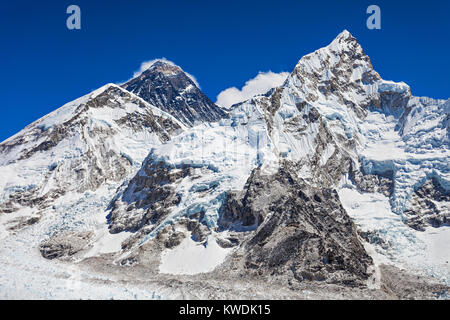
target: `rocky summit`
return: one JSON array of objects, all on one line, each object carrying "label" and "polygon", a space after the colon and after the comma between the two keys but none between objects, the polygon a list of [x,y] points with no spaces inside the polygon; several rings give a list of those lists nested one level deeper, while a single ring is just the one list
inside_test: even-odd
[{"label": "rocky summit", "polygon": [[187,126],[191,126],[203,122],[214,122],[226,117],[226,113],[209,99],[198,87],[198,85],[194,79],[182,71],[180,67],[163,60],[157,60],[146,70],[140,75],[124,84],[122,87],[137,95],[149,103],[172,115]]},{"label": "rocky summit", "polygon": [[301,58],[282,85],[225,109],[214,104],[200,89],[194,78],[166,60],[156,60],[143,72],[121,86],[109,84],[54,111],[0,144],[0,294],[7,292],[16,297],[94,298],[107,296],[144,298],[357,299],[447,299],[450,282],[450,230],[448,226],[450,193],[449,147],[450,101],[413,96],[413,90],[406,83],[384,80],[376,71],[357,39],[344,30],[329,45]]}]

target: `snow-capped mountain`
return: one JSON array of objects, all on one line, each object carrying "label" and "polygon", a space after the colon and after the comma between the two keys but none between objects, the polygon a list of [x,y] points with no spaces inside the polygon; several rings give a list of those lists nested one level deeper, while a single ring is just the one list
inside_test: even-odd
[{"label": "snow-capped mountain", "polygon": [[[344,31],[328,45],[302,58],[282,86],[231,107],[227,113],[212,103],[180,68],[164,61],[157,61],[141,74],[121,87],[109,85],[64,106],[34,123],[0,145],[0,173],[4,176],[0,206],[4,243],[0,248],[2,258],[18,251],[16,265],[27,257],[37,271],[48,267],[36,253],[30,253],[29,248],[38,248],[43,258],[63,260],[84,270],[93,278],[107,278],[113,282],[153,280],[163,296],[178,297],[237,297],[299,297],[306,290],[316,297],[435,298],[443,295],[450,283],[449,176],[449,127],[450,101],[413,97],[407,83],[382,80],[358,42],[348,31]],[[5,268],[5,274],[17,275],[15,269]],[[185,290],[197,282],[197,290]]]},{"label": "snow-capped mountain", "polygon": [[161,60],[157,60],[146,70],[138,76],[123,85],[124,88],[134,93],[149,103],[172,115],[187,126],[191,126],[203,122],[214,122],[226,117],[226,113],[219,107],[212,102],[198,87],[195,81],[190,77],[179,67],[167,61]]},{"label": "snow-capped mountain", "polygon": [[32,207],[36,213],[52,205],[54,200],[68,192],[94,191],[102,185],[112,182],[121,182],[140,165],[146,155],[146,151],[156,144],[161,144],[174,135],[183,130],[184,126],[170,115],[152,106],[133,94],[113,84],[109,84],[91,93],[65,105],[48,115],[36,121],[14,136],[0,144],[0,168],[2,177],[1,186],[2,212],[13,212],[23,207]]},{"label": "snow-capped mountain", "polygon": [[[408,208],[407,214],[423,229],[429,222],[436,226],[447,224],[448,215],[448,167],[447,102],[412,97],[409,86],[381,79],[356,39],[345,30],[330,45],[302,58],[282,86],[231,108],[231,117],[214,124],[205,124],[186,131],[169,142],[153,148],[139,172],[116,197],[111,208],[110,232],[132,231],[134,240],[128,242],[128,248],[162,240],[170,249],[191,234],[193,239],[207,247],[216,242],[235,251],[228,259],[248,270],[255,269],[262,274],[265,266],[271,272],[275,269],[282,274],[306,274],[308,278],[348,282],[369,278],[371,260],[360,246],[357,233],[334,190],[352,189],[364,193],[379,193],[386,196],[394,213],[400,215]],[[435,203],[431,215],[409,202],[417,187],[429,180],[436,182],[440,193],[431,200]],[[421,118],[423,131],[414,124],[417,113],[423,113],[426,108],[427,116]],[[279,257],[287,245],[293,257]],[[184,272],[170,269],[162,263],[161,269]],[[447,278],[449,266],[443,266]],[[236,255],[244,256],[238,261],[234,260]],[[345,270],[351,268],[339,275],[335,270]],[[381,229],[372,232],[379,233],[386,231]],[[298,251],[305,254],[295,256]]]}]

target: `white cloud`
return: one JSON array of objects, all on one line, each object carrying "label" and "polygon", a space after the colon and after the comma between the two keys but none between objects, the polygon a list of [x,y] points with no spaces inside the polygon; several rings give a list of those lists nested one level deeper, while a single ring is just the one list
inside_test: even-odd
[{"label": "white cloud", "polygon": [[[173,62],[163,57],[164,58],[160,58],[142,62],[139,69],[135,71],[132,78],[126,81],[127,82],[132,79],[137,77],[152,66],[155,62],[161,61],[174,66],[181,68]],[[188,73],[183,70],[183,71],[195,84],[198,88],[200,88],[199,84],[195,77],[192,75]]]},{"label": "white cloud", "polygon": [[268,72],[259,72],[256,77],[247,81],[241,90],[235,87],[228,88],[219,93],[216,104],[223,107],[227,108],[234,104],[247,100],[258,94],[264,94],[272,88],[280,86],[285,81],[289,74],[288,72],[275,73],[270,71]]}]

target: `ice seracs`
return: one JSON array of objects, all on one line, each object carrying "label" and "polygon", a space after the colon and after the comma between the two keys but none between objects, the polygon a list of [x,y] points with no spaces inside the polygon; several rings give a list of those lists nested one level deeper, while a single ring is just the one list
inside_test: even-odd
[{"label": "ice seracs", "polygon": [[198,88],[198,84],[178,66],[166,60],[155,60],[139,75],[125,83],[123,87],[139,96],[149,103],[172,115],[187,126],[192,126],[204,122],[214,122],[228,116],[225,111],[216,105]]}]

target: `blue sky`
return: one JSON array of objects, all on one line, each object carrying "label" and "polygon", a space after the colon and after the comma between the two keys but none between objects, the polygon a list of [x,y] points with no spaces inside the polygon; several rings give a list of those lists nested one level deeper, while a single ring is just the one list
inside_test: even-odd
[{"label": "blue sky", "polygon": [[[246,81],[256,76],[259,71],[290,72],[301,57],[327,44],[344,29],[348,29],[359,41],[372,60],[374,67],[384,79],[408,82],[414,95],[449,99],[450,43],[450,1],[386,1],[372,0],[308,1],[296,0],[256,1],[214,0],[153,1],[149,0],[119,1],[115,0],[101,1],[89,0],[27,1],[0,1],[0,42],[1,93],[0,142],[14,134],[33,121],[64,104],[109,82],[119,82],[129,79],[144,61],[164,57],[174,62],[196,77],[203,91],[214,101],[221,91],[232,86],[242,87]],[[66,29],[66,8],[73,3],[81,7],[83,29],[74,31]],[[366,9],[371,3],[381,7],[382,30],[368,30],[366,26]]]}]

